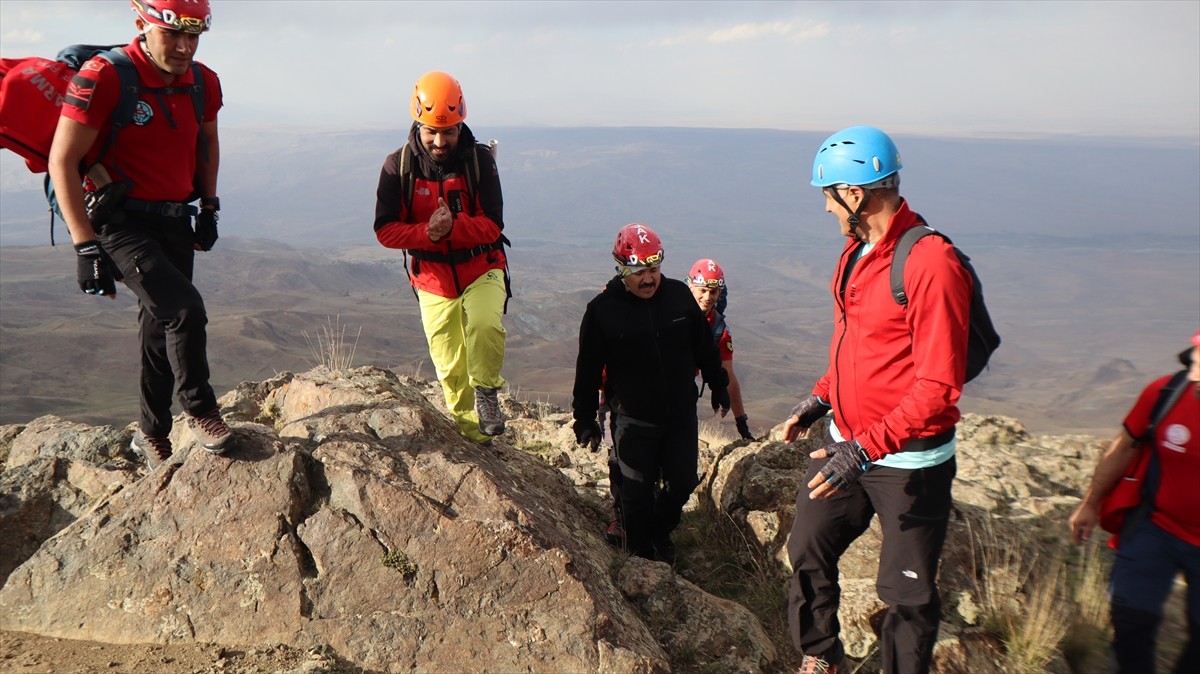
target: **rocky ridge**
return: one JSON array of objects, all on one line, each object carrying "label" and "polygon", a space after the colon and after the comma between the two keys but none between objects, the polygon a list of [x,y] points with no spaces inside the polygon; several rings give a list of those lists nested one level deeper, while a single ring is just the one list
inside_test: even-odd
[{"label": "rocky ridge", "polygon": [[[777,624],[705,590],[706,572],[723,551],[683,543],[678,567],[626,557],[603,540],[607,518],[605,457],[574,446],[569,414],[548,404],[503,398],[510,431],[488,448],[464,441],[445,417],[436,384],[367,366],[346,373],[319,369],[241,385],[221,399],[222,410],[239,435],[238,448],[221,458],[198,450],[182,422],[174,430],[175,458],[151,472],[126,448],[133,428],[91,427],[52,417],[0,428],[0,526],[8,543],[0,549],[0,630],[115,644],[210,644],[223,653],[288,647],[322,656],[305,671],[586,671],[590,672],[785,671],[796,660]],[[940,577],[946,615],[936,657],[936,671],[990,672],[1002,662],[1002,646],[983,625],[979,547],[1035,540],[1043,552],[1064,548],[1065,520],[1093,466],[1101,444],[1086,436],[1031,438],[1014,419],[969,416],[959,425],[959,471],[955,489],[956,509]],[[736,526],[783,597],[788,572],[784,544],[812,439],[791,447],[779,441],[772,436],[702,449],[703,481],[691,505],[692,513],[715,513]],[[882,607],[873,591],[879,537],[875,527],[852,546],[843,563],[843,634],[850,656],[869,660],[877,638],[871,622]],[[1061,655],[1047,666],[1053,671],[1071,671]]]}]

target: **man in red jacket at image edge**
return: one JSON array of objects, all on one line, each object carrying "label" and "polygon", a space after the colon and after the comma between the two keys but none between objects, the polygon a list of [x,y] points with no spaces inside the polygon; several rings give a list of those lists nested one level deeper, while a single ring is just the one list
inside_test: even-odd
[{"label": "man in red jacket at image edge", "polygon": [[1114,629],[1113,652],[1118,674],[1152,674],[1155,670],[1155,644],[1164,606],[1178,574],[1183,572],[1187,585],[1186,613],[1190,638],[1173,671],[1177,674],[1200,672],[1200,484],[1200,330],[1192,338],[1186,387],[1179,399],[1160,421],[1153,438],[1145,437],[1159,393],[1171,378],[1169,374],[1147,385],[1124,420],[1122,429],[1099,461],[1088,490],[1069,522],[1076,544],[1088,540],[1099,521],[1100,504],[1143,450],[1158,452],[1160,480],[1154,499],[1154,510],[1129,533],[1121,537],[1110,580],[1111,617]]},{"label": "man in red jacket at image edge", "polygon": [[896,243],[905,230],[919,226],[918,217],[899,194],[900,155],[893,141],[878,128],[863,126],[838,131],[821,145],[814,160],[812,185],[824,190],[827,211],[835,215],[847,240],[833,275],[834,325],[828,369],[785,422],[784,437],[788,443],[831,410],[828,445],[813,452],[805,487],[799,491],[788,548],[793,571],[789,601],[789,624],[794,646],[803,655],[801,673],[836,672],[843,666],[844,652],[838,618],[838,560],[850,544],[867,529],[873,515],[879,515],[883,537],[876,588],[887,607],[880,630],[883,670],[889,674],[917,674],[929,670],[940,622],[940,601],[935,580],[951,507],[951,486],[956,472],[954,432],[960,415],[957,405],[965,379],[972,280],[949,243],[940,237],[926,236],[914,245],[906,265],[905,284],[909,298],[906,308],[892,298],[889,274]]},{"label": "man in red jacket at image edge", "polygon": [[[211,27],[208,0],[131,0],[138,37],[123,49],[135,66],[141,91],[133,121],[121,130],[101,162],[106,172],[129,189],[111,217],[96,232],[86,210],[80,165],[96,158],[109,133],[110,120],[121,95],[116,67],[98,56],[83,65],[68,87],[49,157],[49,174],[77,254],[77,280],[84,293],[115,298],[116,289],[110,264],[120,270],[126,287],[138,298],[139,336],[141,342],[140,421],[132,445],[153,469],[172,455],[170,399],[176,394],[198,441],[209,453],[220,454],[230,449],[234,434],[220,416],[207,361],[206,312],[202,297],[192,281],[195,251],[210,251],[217,239],[217,212],[221,204],[216,195],[219,160],[217,114],[223,103],[217,74],[198,63],[206,94],[202,118],[198,120],[189,87],[194,83],[193,63],[201,35]],[[187,202],[200,196],[200,211]]]},{"label": "man in red jacket at image edge", "polygon": [[[484,445],[507,430],[497,395],[506,382],[501,375],[507,334],[502,324],[508,294],[502,218],[503,202],[496,161],[487,147],[478,144],[466,121],[465,101],[460,83],[446,72],[432,71],[421,76],[415,84],[411,107],[412,122],[407,145],[412,151],[412,204],[405,203],[404,180],[400,172],[402,147],[386,159],[379,178],[374,228],[378,241],[386,247],[406,250],[412,258],[408,276],[416,292],[430,355],[451,417],[464,437]],[[478,184],[472,185],[467,177],[472,162],[479,167]]]}]

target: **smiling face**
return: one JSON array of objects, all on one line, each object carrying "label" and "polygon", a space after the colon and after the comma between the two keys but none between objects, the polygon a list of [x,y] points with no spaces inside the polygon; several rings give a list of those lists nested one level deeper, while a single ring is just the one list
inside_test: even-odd
[{"label": "smiling face", "polygon": [[690,289],[700,308],[705,315],[714,309],[722,291],[722,288],[714,286],[691,285]]},{"label": "smiling face", "polygon": [[648,299],[654,296],[661,284],[662,275],[658,265],[642,269],[624,277],[623,281],[627,290],[637,297],[643,299]]},{"label": "smiling face", "polygon": [[434,160],[440,164],[447,161],[457,147],[461,129],[458,125],[447,127],[434,127],[422,124],[419,129],[420,141]]}]

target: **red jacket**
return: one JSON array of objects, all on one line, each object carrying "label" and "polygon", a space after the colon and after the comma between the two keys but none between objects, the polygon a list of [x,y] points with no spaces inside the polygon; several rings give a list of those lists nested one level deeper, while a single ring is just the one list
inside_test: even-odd
[{"label": "red jacket", "polygon": [[[506,269],[506,260],[502,245],[502,198],[495,160],[486,148],[478,147],[470,130],[464,125],[458,141],[459,152],[443,166],[435,164],[416,138],[415,127],[409,138],[415,157],[412,168],[414,179],[413,204],[404,204],[403,185],[399,170],[401,148],[385,160],[378,185],[375,230],[377,238],[385,247],[404,249],[412,255],[410,281],[415,288],[443,297],[457,298],[467,286],[491,269]],[[431,241],[426,232],[430,216],[437,209],[439,196],[448,199],[454,189],[462,194],[463,210],[455,214],[454,223],[449,235],[436,242]],[[465,173],[469,152],[479,152],[480,177],[472,199],[467,200],[468,188]]]},{"label": "red jacket", "polygon": [[916,216],[903,200],[883,239],[854,265],[845,284],[844,299],[840,291],[848,263],[862,242],[850,239],[845,246],[830,285],[835,299],[834,332],[830,347],[829,369],[818,381],[812,392],[832,404],[837,427],[847,439],[856,439],[873,459],[902,450],[910,439],[933,436],[953,428],[960,416],[957,406],[965,376],[972,280],[949,244],[940,237],[924,237],[913,247],[905,271],[905,287],[909,300],[906,308],[896,303],[891,294],[889,272],[896,245],[903,232],[919,224]]},{"label": "red jacket", "polygon": [[[114,178],[131,183],[128,197],[150,201],[185,201],[193,191],[197,160],[197,140],[202,121],[196,119],[191,94],[184,92],[160,95],[145,91],[139,97],[139,105],[131,123],[121,130],[103,162]],[[112,115],[120,97],[120,83],[116,68],[102,58],[94,57],[83,65],[69,87],[60,115],[99,130],[96,142],[87,155],[89,165],[108,138]],[[159,88],[167,86],[159,69],[151,63],[136,39],[124,49],[136,68],[140,81],[144,86]],[[205,99],[204,121],[214,121],[223,102],[219,79],[213,71],[201,65],[205,81]],[[193,71],[189,68],[185,73],[176,77],[169,86],[179,88],[194,84]]]}]

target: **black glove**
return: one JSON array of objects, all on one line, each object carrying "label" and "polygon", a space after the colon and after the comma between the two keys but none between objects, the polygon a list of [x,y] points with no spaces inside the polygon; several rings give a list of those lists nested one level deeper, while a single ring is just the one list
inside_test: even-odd
[{"label": "black glove", "polygon": [[820,471],[828,484],[837,489],[845,489],[859,482],[862,475],[871,459],[857,441],[851,440],[831,444],[823,448],[829,457],[829,461]]},{"label": "black glove", "polygon": [[594,420],[576,420],[573,427],[578,446],[586,446],[593,452],[597,451],[602,437],[602,432],[598,423]]},{"label": "black glove", "polygon": [[218,238],[218,232],[217,225],[219,217],[216,210],[202,208],[196,216],[195,223],[195,233],[194,240],[200,251],[207,251],[211,250]]},{"label": "black glove", "polygon": [[727,387],[714,388],[711,388],[711,405],[714,412],[720,410],[724,412],[728,412],[731,406],[731,400]]},{"label": "black glove", "polygon": [[754,438],[748,427],[748,415],[743,415],[735,417],[735,424],[741,438],[746,439],[753,440]]},{"label": "black glove", "polygon": [[112,263],[97,241],[93,240],[74,245],[77,256],[77,279],[80,289],[87,294],[112,296],[116,294],[114,275],[112,269]]},{"label": "black glove", "polygon": [[831,410],[831,406],[824,402],[819,397],[811,395],[801,402],[792,409],[791,415],[799,418],[799,424],[802,428],[807,429],[814,423],[825,416]]},{"label": "black glove", "polygon": [[111,220],[113,214],[124,200],[125,195],[129,188],[128,183],[118,182],[111,182],[93,191],[84,191],[84,202],[87,215],[94,229],[98,231]]}]

